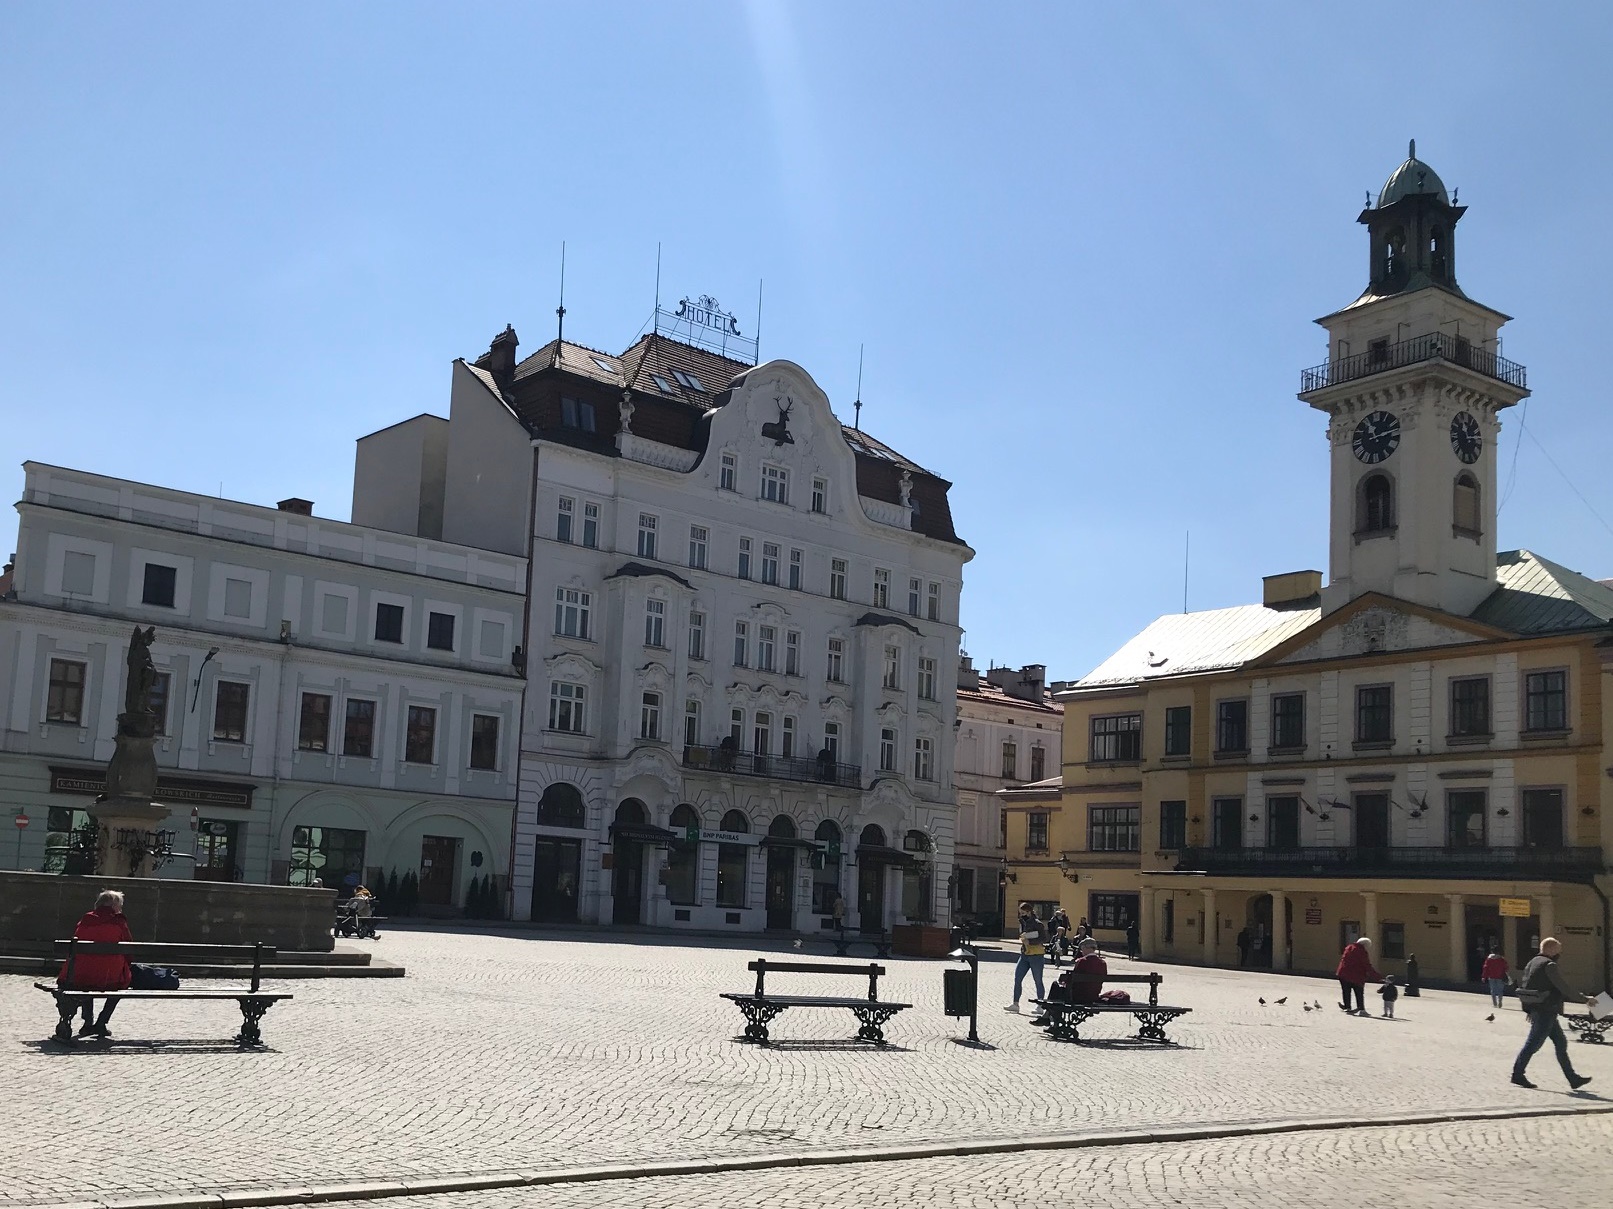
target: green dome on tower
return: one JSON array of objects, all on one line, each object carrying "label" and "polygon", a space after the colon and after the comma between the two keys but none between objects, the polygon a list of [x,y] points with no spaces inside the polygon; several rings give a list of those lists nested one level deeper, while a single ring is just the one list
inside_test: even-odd
[{"label": "green dome on tower", "polygon": [[1430,166],[1416,158],[1414,139],[1409,144],[1408,158],[1387,178],[1377,200],[1377,208],[1382,209],[1394,204],[1409,195],[1426,194],[1436,197],[1441,203],[1449,205],[1450,201],[1442,181]]}]

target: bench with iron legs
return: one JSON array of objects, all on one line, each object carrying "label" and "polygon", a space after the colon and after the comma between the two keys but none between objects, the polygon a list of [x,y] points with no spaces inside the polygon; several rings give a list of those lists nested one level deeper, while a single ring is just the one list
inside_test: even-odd
[{"label": "bench with iron legs", "polygon": [[[757,975],[753,993],[722,993],[721,997],[734,1002],[746,1018],[745,1039],[763,1045],[770,1043],[768,1023],[790,1007],[828,1007],[849,1009],[860,1023],[856,1038],[879,1045],[886,1044],[882,1026],[896,1014],[913,1005],[879,1000],[877,979],[887,971],[879,965],[773,962],[758,958],[746,967]],[[767,994],[764,981],[768,973],[781,974],[854,975],[868,978],[868,993],[866,998]]]},{"label": "bench with iron legs", "polygon": [[883,929],[859,929],[856,933],[842,929],[833,936],[834,954],[841,957],[849,956],[849,949],[851,945],[862,944],[870,946],[878,957],[885,958],[891,955],[891,947],[888,932]]},{"label": "bench with iron legs", "polygon": [[1578,1034],[1577,1040],[1583,1042],[1604,1043],[1604,1034],[1613,1026],[1613,1015],[1599,1019],[1586,1014],[1564,1014],[1563,1020],[1570,1030]]},{"label": "bench with iron legs", "polygon": [[1159,1005],[1158,990],[1162,977],[1158,972],[1145,975],[1109,975],[1101,977],[1070,978],[1070,983],[1087,985],[1146,984],[1150,987],[1148,1004],[1131,1003],[1073,1002],[1057,999],[1033,1000],[1047,1017],[1046,1030],[1054,1040],[1079,1042],[1079,1027],[1095,1016],[1110,1014],[1131,1014],[1139,1024],[1137,1039],[1172,1045],[1165,1030],[1171,1022],[1190,1012],[1192,1008]]},{"label": "bench with iron legs", "polygon": [[[261,1046],[260,1020],[274,1003],[293,998],[291,993],[261,991],[261,963],[276,958],[276,949],[259,944],[249,945],[175,944],[156,942],[90,942],[75,940],[55,942],[56,953],[67,960],[61,982],[35,982],[35,987],[54,996],[59,1016],[53,1039],[64,1044],[73,1043],[72,1018],[81,1006],[93,1000],[125,1001],[234,1000],[242,1013],[242,1025],[234,1040],[243,1046]],[[150,964],[240,964],[251,960],[250,986],[244,989],[116,990],[77,989],[72,986],[74,966],[79,955],[119,955]],[[244,974],[209,972],[208,978],[248,977]]]}]

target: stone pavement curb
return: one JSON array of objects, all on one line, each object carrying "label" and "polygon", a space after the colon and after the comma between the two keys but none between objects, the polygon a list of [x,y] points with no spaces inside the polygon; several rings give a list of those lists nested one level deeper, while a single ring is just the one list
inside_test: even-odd
[{"label": "stone pavement curb", "polygon": [[206,1194],[191,1193],[40,1204],[16,1209],[231,1209],[447,1194],[459,1192],[844,1164],[905,1161],[950,1157],[1183,1142],[1279,1134],[1443,1124],[1451,1123],[1613,1114],[1613,1103],[1595,1103],[1557,1108],[1529,1109],[1520,1108],[1407,1114],[1395,1116],[1300,1119],[1009,1139],[678,1161],[651,1164],[625,1163],[588,1167],[441,1176],[398,1181],[362,1182]]}]

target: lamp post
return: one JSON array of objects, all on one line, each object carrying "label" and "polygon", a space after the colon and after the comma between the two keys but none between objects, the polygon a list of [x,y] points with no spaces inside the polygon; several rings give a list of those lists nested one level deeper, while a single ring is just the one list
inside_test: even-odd
[{"label": "lamp post", "polygon": [[21,872],[21,853],[23,834],[27,827],[32,823],[24,807],[19,807],[14,817],[17,839],[17,846],[15,864],[17,871]]}]

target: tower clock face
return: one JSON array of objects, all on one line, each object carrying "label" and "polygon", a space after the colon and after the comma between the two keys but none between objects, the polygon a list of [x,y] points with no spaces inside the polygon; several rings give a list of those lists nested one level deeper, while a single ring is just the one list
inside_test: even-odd
[{"label": "tower clock face", "polygon": [[1450,430],[1452,448],[1462,463],[1471,465],[1478,460],[1482,450],[1482,435],[1478,421],[1469,412],[1458,413],[1452,420]]},{"label": "tower clock face", "polygon": [[1365,464],[1380,464],[1393,453],[1399,444],[1401,435],[1400,422],[1396,416],[1386,411],[1374,411],[1361,420],[1354,430],[1352,448],[1358,459]]}]

